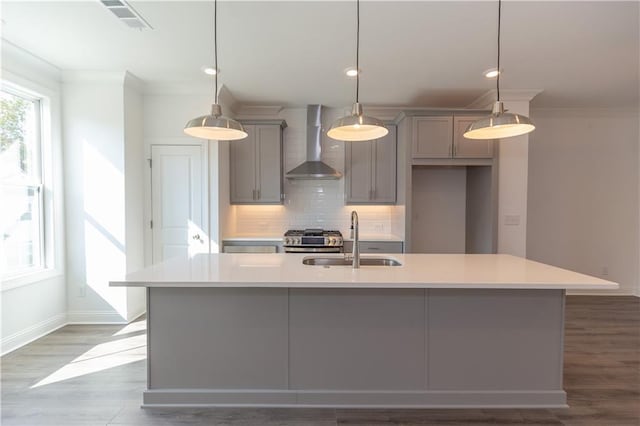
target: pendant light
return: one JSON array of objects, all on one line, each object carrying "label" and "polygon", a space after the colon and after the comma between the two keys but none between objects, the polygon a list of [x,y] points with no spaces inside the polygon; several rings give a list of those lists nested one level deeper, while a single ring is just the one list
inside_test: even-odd
[{"label": "pendant light", "polygon": [[[497,93],[497,100],[493,106],[491,115],[480,119],[472,123],[467,129],[464,134],[464,138],[484,140],[505,138],[527,134],[535,129],[533,122],[527,117],[522,115],[505,112],[503,103],[500,99],[500,72],[498,72],[496,81]],[[501,0],[498,0],[498,39],[497,70],[501,70],[500,65],[500,40],[501,18]]]},{"label": "pendant light", "polygon": [[215,82],[215,93],[214,97],[215,101],[211,109],[211,114],[198,117],[189,121],[184,128],[184,132],[188,135],[204,139],[215,140],[237,140],[245,138],[248,136],[241,123],[222,115],[221,107],[218,103],[218,75],[219,71],[217,59],[218,59],[217,50],[217,0],[214,0],[214,42]]},{"label": "pendant light", "polygon": [[366,141],[380,138],[386,135],[388,131],[381,120],[363,114],[362,106],[359,102],[359,79],[360,75],[359,60],[359,52],[360,12],[360,0],[357,0],[357,4],[356,59],[356,98],[350,115],[341,118],[333,123],[327,134],[330,138],[345,141]]}]

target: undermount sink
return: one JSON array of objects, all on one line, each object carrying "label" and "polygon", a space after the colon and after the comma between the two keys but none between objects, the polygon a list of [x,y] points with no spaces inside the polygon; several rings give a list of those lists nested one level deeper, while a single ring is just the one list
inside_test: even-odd
[{"label": "undermount sink", "polygon": [[[352,266],[352,259],[346,259],[343,257],[305,257],[303,260],[303,264],[307,265],[322,266]],[[360,257],[360,266],[401,266],[401,263],[394,259],[381,257]]]}]

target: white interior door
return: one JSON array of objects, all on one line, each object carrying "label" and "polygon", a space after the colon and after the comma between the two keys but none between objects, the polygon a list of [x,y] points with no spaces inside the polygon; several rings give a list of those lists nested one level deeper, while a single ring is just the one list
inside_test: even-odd
[{"label": "white interior door", "polygon": [[208,218],[206,158],[205,146],[197,145],[183,145],[179,146],[163,145],[152,145],[151,150],[152,165],[151,170],[153,263],[157,263],[172,257],[209,252]]}]

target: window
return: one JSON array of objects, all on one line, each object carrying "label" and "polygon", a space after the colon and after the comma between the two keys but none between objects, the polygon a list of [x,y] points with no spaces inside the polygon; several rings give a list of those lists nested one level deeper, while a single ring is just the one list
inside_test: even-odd
[{"label": "window", "polygon": [[44,192],[41,147],[41,100],[8,85],[3,85],[0,101],[0,191],[2,202],[0,213],[0,226],[4,254],[2,258],[2,274],[4,278],[27,274],[45,268],[44,219]]}]

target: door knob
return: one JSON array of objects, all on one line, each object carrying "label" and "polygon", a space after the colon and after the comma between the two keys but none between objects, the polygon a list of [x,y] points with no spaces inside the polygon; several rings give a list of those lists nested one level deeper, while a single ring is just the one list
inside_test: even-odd
[{"label": "door knob", "polygon": [[199,234],[195,234],[192,238],[195,240],[201,240],[201,238]]}]

